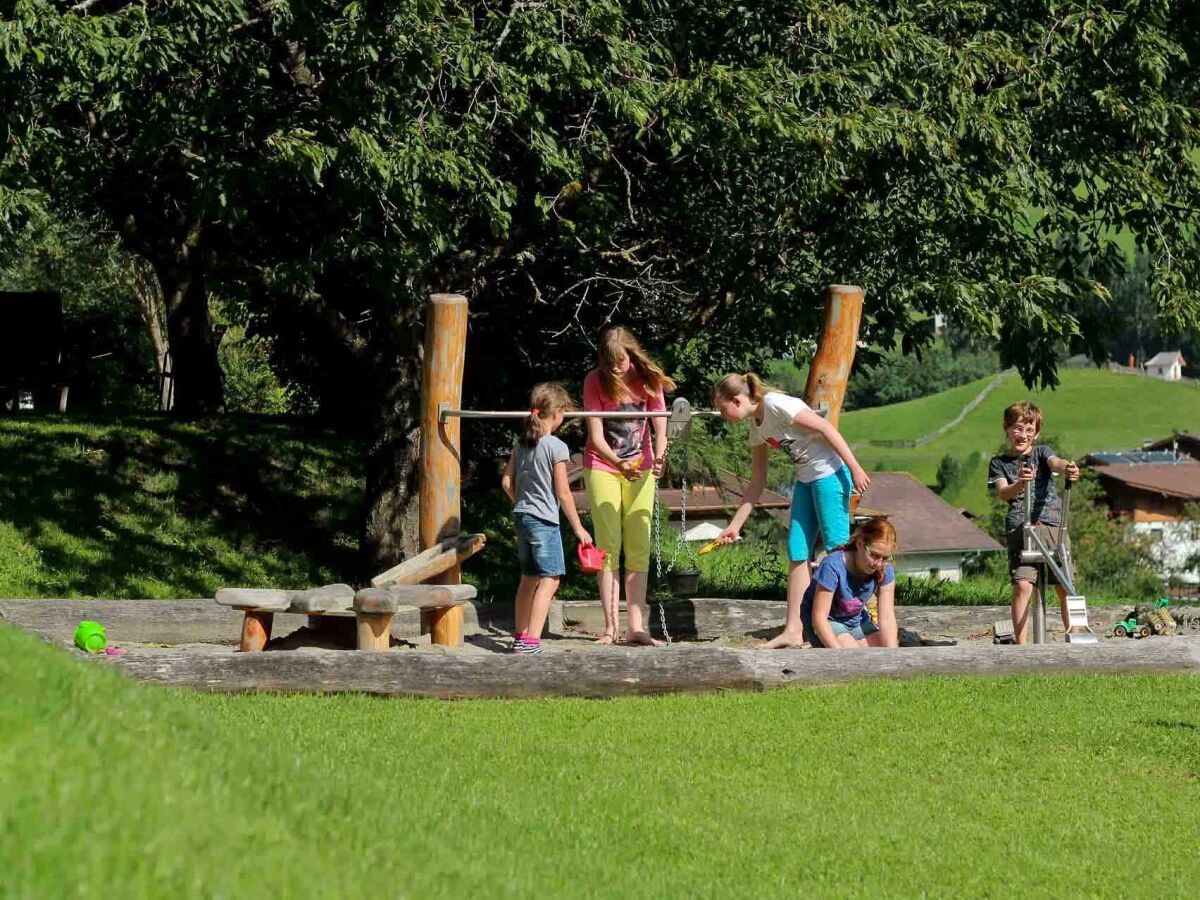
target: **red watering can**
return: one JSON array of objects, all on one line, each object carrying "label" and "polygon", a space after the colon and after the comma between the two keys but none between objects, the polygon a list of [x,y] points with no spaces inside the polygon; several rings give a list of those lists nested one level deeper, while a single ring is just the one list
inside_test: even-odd
[{"label": "red watering can", "polygon": [[589,574],[595,574],[602,571],[607,552],[594,545],[577,544],[577,551],[578,559],[582,572]]}]

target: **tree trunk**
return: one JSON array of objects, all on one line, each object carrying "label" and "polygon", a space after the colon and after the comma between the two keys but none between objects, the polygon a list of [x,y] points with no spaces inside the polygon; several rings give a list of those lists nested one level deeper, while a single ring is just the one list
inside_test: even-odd
[{"label": "tree trunk", "polygon": [[167,312],[167,327],[172,367],[173,411],[185,416],[200,415],[219,411],[223,406],[223,389],[222,376],[217,356],[217,346],[209,316],[203,274],[198,266],[185,261],[159,263],[155,266],[161,287]]},{"label": "tree trunk", "polygon": [[368,577],[378,574],[417,552],[419,543],[418,520],[420,429],[419,423],[420,363],[415,316],[394,316],[390,335],[382,335],[372,356],[377,365],[374,379],[376,395],[372,404],[372,418],[366,464],[366,518],[361,550],[363,574]]},{"label": "tree trunk", "polygon": [[164,377],[166,357],[169,347],[166,339],[163,312],[158,285],[148,269],[145,261],[139,257],[131,257],[129,263],[136,297],[142,316],[148,327],[155,357],[155,370],[159,378],[160,390],[160,411],[167,412],[171,410],[170,390]]}]

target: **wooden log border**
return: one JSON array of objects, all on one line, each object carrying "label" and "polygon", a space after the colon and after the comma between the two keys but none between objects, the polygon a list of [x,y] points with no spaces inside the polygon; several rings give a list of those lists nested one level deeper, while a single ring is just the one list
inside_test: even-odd
[{"label": "wooden log border", "polygon": [[761,651],[711,647],[623,648],[578,652],[549,652],[535,656],[409,651],[364,654],[332,651],[308,653],[196,654],[134,650],[121,657],[91,658],[139,681],[213,692],[357,693],[447,699],[467,698],[610,697],[733,689],[755,691],[791,685],[836,683],[868,679],[900,679],[921,676],[988,676],[1149,673],[1200,674],[1200,636],[1127,642],[1113,641],[1097,646],[1057,644],[999,647],[986,643],[893,650],[801,651]]}]

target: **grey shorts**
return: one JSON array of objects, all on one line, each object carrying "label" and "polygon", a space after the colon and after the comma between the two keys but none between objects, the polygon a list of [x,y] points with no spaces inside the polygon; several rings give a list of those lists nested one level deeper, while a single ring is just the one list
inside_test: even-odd
[{"label": "grey shorts", "polygon": [[[1021,581],[1037,583],[1039,566],[1021,563],[1021,555],[1024,548],[1023,541],[1023,530],[1015,530],[1007,533],[1007,545],[1010,580],[1014,583]],[[1046,546],[1053,551],[1057,548],[1059,527],[1039,524],[1034,527]],[[1052,570],[1046,567],[1048,585],[1055,585],[1059,583]],[[1064,543],[1069,551],[1071,545],[1069,535],[1064,535]]]}]

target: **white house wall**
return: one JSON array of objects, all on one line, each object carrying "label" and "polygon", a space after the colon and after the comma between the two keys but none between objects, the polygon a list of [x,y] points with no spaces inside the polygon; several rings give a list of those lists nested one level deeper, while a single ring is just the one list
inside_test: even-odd
[{"label": "white house wall", "polygon": [[963,554],[952,552],[908,553],[898,556],[894,564],[898,574],[921,578],[933,575],[941,580],[956,582],[961,580]]},{"label": "white house wall", "polygon": [[1165,578],[1175,576],[1189,584],[1200,584],[1200,571],[1193,569],[1184,571],[1183,567],[1188,559],[1200,553],[1200,522],[1185,521],[1181,522],[1142,522],[1130,524],[1129,528],[1136,534],[1150,537],[1152,541],[1152,551],[1158,567],[1159,574]]}]

